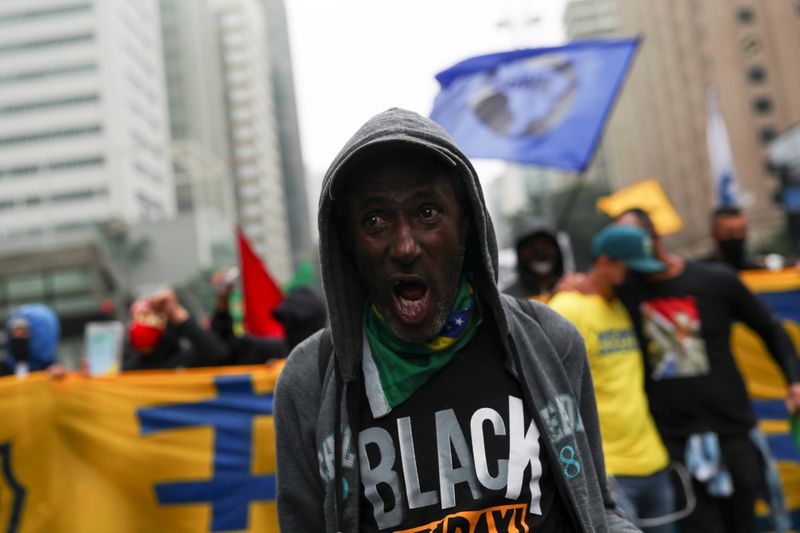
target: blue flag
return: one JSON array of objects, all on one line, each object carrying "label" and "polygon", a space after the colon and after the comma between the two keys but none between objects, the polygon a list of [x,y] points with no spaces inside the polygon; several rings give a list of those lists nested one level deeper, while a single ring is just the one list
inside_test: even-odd
[{"label": "blue flag", "polygon": [[436,75],[442,89],[435,99],[431,117],[451,135],[462,150],[470,157],[499,159],[581,172],[588,166],[604,125],[639,43],[638,38],[576,42],[559,47],[517,50],[475,57],[463,61]]}]

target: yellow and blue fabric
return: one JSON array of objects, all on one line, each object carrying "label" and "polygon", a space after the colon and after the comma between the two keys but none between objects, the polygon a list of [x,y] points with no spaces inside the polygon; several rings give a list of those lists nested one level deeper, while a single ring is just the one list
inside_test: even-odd
[{"label": "yellow and blue fabric", "polygon": [[[771,453],[776,462],[791,523],[791,531],[800,532],[800,454],[792,438],[788,413],[784,401],[786,394],[786,381],[777,365],[768,354],[760,339],[744,325],[736,324],[732,334],[732,348],[739,368],[743,375],[750,394],[760,430],[764,433]],[[780,272],[758,271],[742,272],[741,277],[743,282],[767,304],[781,321],[795,345],[800,352],[800,273],[791,268]],[[768,516],[768,505],[760,501],[757,509],[759,516],[759,531],[774,531],[774,526]]]},{"label": "yellow and blue fabric", "polygon": [[179,372],[140,372],[92,379],[73,376],[54,381],[44,373],[34,373],[22,381],[12,377],[0,378],[0,508],[0,532],[97,533],[130,533],[165,531],[178,533],[211,532],[278,532],[275,498],[275,452],[272,413],[272,391],[282,364],[270,367],[244,367],[190,370]]},{"label": "yellow and blue fabric", "polygon": [[403,341],[395,336],[374,304],[368,300],[364,320],[364,331],[378,375],[384,399],[389,408],[393,408],[407,399],[436,373],[447,365],[455,353],[468,343],[474,336],[482,320],[477,303],[474,289],[467,277],[462,275],[459,291],[445,325],[438,335],[426,343],[412,343]]}]

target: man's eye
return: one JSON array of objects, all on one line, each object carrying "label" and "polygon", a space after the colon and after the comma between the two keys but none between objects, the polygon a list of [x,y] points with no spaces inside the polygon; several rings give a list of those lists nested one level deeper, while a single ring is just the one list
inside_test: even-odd
[{"label": "man's eye", "polygon": [[368,215],[364,220],[364,225],[368,228],[375,228],[379,227],[383,225],[385,221],[381,216],[372,214],[374,215]]},{"label": "man's eye", "polygon": [[426,207],[421,210],[420,214],[420,218],[424,221],[429,222],[437,220],[440,216],[440,212],[436,208],[432,207]]}]

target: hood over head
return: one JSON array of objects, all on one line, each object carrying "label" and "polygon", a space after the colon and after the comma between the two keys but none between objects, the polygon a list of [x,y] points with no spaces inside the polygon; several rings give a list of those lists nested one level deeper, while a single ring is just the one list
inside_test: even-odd
[{"label": "hood over head", "polygon": [[[517,228],[514,235],[514,245],[518,257],[521,248],[524,243],[530,239],[537,236],[543,236],[552,242],[558,250],[558,254],[552,274],[553,278],[557,279],[561,277],[565,270],[565,251],[558,237],[558,232],[556,228],[545,219],[537,218],[529,218],[522,221]],[[535,275],[524,265],[518,260],[516,267],[520,282],[524,285],[536,286]]]},{"label": "hood over head", "polygon": [[557,231],[555,227],[545,219],[537,218],[527,218],[519,223],[514,234],[514,244],[517,251],[522,243],[534,236],[540,234],[549,237],[554,243],[558,244]]},{"label": "hood over head", "polygon": [[339,193],[354,164],[378,153],[391,150],[422,150],[440,158],[452,171],[463,190],[467,204],[465,211],[471,218],[471,228],[467,241],[464,264],[475,276],[475,284],[482,301],[491,308],[501,330],[506,332],[507,326],[496,284],[498,257],[495,235],[477,175],[471,163],[442,128],[431,120],[413,112],[397,108],[392,108],[371,118],[353,136],[335,158],[324,178],[320,199],[318,216],[322,281],[329,314],[333,343],[339,368],[345,381],[351,381],[355,378],[361,354],[363,309],[368,295],[351,252],[347,250],[344,239],[345,231],[337,220],[335,205],[344,200]]},{"label": "hood over head", "polygon": [[[56,362],[57,347],[60,336],[60,323],[54,311],[49,307],[43,304],[27,304],[14,309],[11,314],[6,324],[6,332],[10,333],[11,322],[19,322],[20,317],[27,323],[29,333],[28,354],[28,363],[31,371],[43,370]],[[16,359],[12,349],[8,350],[8,360],[12,369],[16,364]]]}]

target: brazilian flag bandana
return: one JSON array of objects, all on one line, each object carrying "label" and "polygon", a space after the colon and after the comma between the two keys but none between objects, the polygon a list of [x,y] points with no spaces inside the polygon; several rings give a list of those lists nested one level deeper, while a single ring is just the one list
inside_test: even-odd
[{"label": "brazilian flag bandana", "polygon": [[393,408],[406,400],[435,374],[448,364],[455,353],[463,348],[474,337],[482,320],[476,301],[475,290],[466,277],[462,274],[460,288],[450,314],[443,329],[436,337],[425,343],[411,343],[400,340],[392,332],[371,300],[367,302],[364,329],[381,385],[385,401],[389,408]]}]

